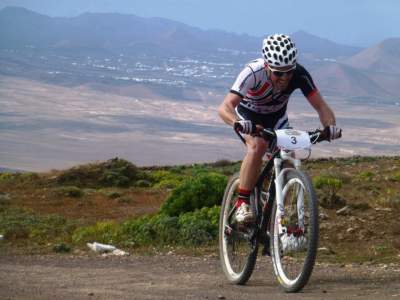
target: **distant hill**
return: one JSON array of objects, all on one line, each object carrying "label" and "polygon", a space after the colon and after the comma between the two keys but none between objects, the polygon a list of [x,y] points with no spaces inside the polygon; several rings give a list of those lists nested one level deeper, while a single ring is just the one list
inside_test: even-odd
[{"label": "distant hill", "polygon": [[[70,57],[80,56],[81,60],[62,65],[64,74],[74,74],[69,77],[61,75],[54,79],[56,83],[63,82],[73,85],[83,82],[87,84],[98,83],[100,78],[106,78],[110,81],[111,72],[99,75],[98,68],[114,68],[114,77],[125,78],[137,83],[143,80],[170,80],[191,82],[179,91],[175,86],[169,89],[168,96],[183,95],[183,90],[188,91],[188,86],[197,88],[196,84],[223,90],[232,82],[234,77],[246,62],[260,56],[262,37],[257,37],[218,30],[204,30],[171,20],[160,18],[145,18],[132,15],[113,13],[87,13],[71,18],[53,18],[18,7],[8,7],[0,10],[0,49],[5,53],[6,49],[23,49],[25,57],[21,58],[21,52],[0,56],[1,74],[15,76],[29,76],[33,79],[40,78],[49,78],[48,73],[61,68],[58,58],[46,56],[48,60],[47,65],[41,60],[39,52],[49,52]],[[326,39],[315,36],[303,31],[297,31],[291,35],[299,48],[300,56],[299,61],[311,70],[312,75],[317,79],[318,85],[324,93],[353,97],[387,98],[394,103],[399,101],[400,93],[398,86],[400,75],[400,38],[389,39],[367,49],[338,44]],[[116,62],[109,66],[98,63],[88,62],[86,58],[98,54],[104,58],[125,56],[125,66]],[[138,66],[133,73],[127,73],[127,68],[134,69],[138,59],[143,63],[157,67],[153,73],[150,66],[145,73]],[[172,57],[185,60],[166,66],[165,60]],[[211,61],[214,65],[204,66],[196,65],[197,61]],[[79,64],[93,67],[77,70],[70,66]],[[215,63],[226,62],[228,66],[215,67]],[[157,83],[150,88],[155,92]],[[166,92],[165,83],[161,91]],[[203,82],[199,82],[198,78],[202,78]],[[36,59],[31,55],[34,52]]]},{"label": "distant hill", "polygon": [[313,72],[315,79],[320,90],[321,90],[326,94],[332,94],[338,96],[347,96],[370,97],[376,98],[383,97],[390,97],[391,94],[377,83],[361,71],[348,65],[337,63],[332,63],[319,68]]},{"label": "distant hill", "polygon": [[13,169],[0,167],[0,173],[15,173],[26,172],[21,170],[15,169]]},{"label": "distant hill", "polygon": [[[253,56],[260,52],[262,38],[216,30],[203,30],[178,22],[161,18],[144,18],[133,15],[110,13],[87,13],[71,18],[53,18],[36,13],[23,8],[13,7],[7,7],[0,11],[0,48],[23,48],[27,46],[32,46],[37,48],[57,50],[77,50],[86,54],[99,51],[110,52],[119,54],[121,52],[133,54],[141,53],[163,55],[196,55],[209,54],[210,52],[231,50],[251,52]],[[331,41],[313,36],[301,30],[293,34],[295,40],[300,47],[304,48],[304,53],[311,53],[316,57],[329,57],[333,58],[353,55],[362,49],[338,44]]]},{"label": "distant hill", "polygon": [[376,72],[389,73],[400,74],[400,38],[393,38],[391,39],[387,39],[376,45],[364,50],[361,52],[345,60],[345,63],[353,67],[363,70],[367,70],[375,73]]},{"label": "distant hill", "polygon": [[321,38],[303,31],[298,31],[294,33],[293,32],[292,36],[302,53],[307,54],[312,54],[319,58],[336,58],[353,56],[363,50],[362,48],[358,47],[354,47],[335,43],[327,39]]},{"label": "distant hill", "polygon": [[87,13],[71,18],[51,18],[19,7],[7,7],[0,11],[0,48],[17,48],[31,46],[55,50],[68,50],[73,49],[89,53],[99,51],[110,51],[118,54],[122,51],[133,54],[140,53],[174,55],[186,55],[192,53],[202,53],[210,50],[215,51],[219,48],[226,48],[244,51],[251,51],[258,50],[260,42],[259,38],[213,30],[201,30],[178,22],[160,18],[143,18],[138,16],[113,13]]}]

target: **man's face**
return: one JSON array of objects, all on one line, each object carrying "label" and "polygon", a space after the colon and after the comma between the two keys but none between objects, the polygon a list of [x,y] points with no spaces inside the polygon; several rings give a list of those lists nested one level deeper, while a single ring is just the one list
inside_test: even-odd
[{"label": "man's face", "polygon": [[272,68],[267,65],[266,68],[269,76],[272,82],[274,88],[280,91],[286,89],[292,77],[296,66],[278,67]]}]

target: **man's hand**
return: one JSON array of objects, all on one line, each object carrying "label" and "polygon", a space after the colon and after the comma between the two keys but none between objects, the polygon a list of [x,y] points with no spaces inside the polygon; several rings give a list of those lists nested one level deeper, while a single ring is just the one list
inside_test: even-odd
[{"label": "man's hand", "polygon": [[341,128],[335,126],[335,125],[332,125],[328,126],[324,129],[327,131],[329,139],[329,141],[340,138],[342,136],[342,132]]},{"label": "man's hand", "polygon": [[241,121],[236,121],[234,124],[234,128],[235,130],[244,134],[256,134],[258,130],[256,124],[249,120],[239,120]]}]

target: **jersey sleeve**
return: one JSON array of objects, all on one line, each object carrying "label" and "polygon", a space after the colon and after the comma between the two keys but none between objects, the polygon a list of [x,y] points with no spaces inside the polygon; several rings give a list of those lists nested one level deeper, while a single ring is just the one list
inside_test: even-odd
[{"label": "jersey sleeve", "polygon": [[300,75],[300,88],[304,96],[308,98],[309,97],[313,95],[314,93],[318,92],[318,90],[311,76],[308,71],[304,68],[302,68]]},{"label": "jersey sleeve", "polygon": [[246,66],[239,74],[230,91],[231,92],[238,95],[242,97],[244,97],[250,89],[254,88],[255,84],[255,76],[253,70],[248,66]]}]

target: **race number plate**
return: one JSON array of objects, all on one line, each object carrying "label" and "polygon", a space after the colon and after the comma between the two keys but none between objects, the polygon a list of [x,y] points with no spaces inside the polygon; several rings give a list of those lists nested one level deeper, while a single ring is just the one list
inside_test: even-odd
[{"label": "race number plate", "polygon": [[290,129],[284,129],[282,130],[277,130],[275,131],[277,136],[277,146],[281,149],[289,150],[304,149],[309,149],[311,145],[310,138],[307,132],[303,131],[296,130]]}]

